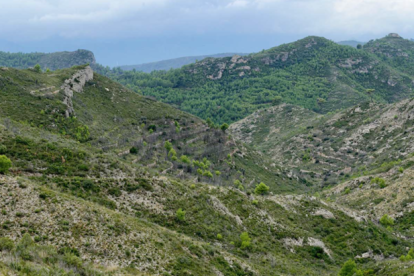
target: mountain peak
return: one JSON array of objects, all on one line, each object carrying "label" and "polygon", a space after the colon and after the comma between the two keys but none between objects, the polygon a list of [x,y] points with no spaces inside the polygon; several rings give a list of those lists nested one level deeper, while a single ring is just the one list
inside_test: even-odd
[{"label": "mountain peak", "polygon": [[391,33],[389,34],[385,37],[392,38],[402,38],[399,34],[395,33]]}]

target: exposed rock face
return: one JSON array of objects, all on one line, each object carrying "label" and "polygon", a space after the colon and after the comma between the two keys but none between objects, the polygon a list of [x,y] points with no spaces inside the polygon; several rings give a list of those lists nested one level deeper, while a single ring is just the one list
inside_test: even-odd
[{"label": "exposed rock face", "polygon": [[83,92],[83,87],[85,86],[86,82],[92,80],[93,78],[93,71],[90,66],[88,66],[84,69],[80,70],[72,76],[72,78],[65,80],[64,84],[60,87],[63,91],[65,97],[63,102],[67,107],[66,113],[66,117],[74,116],[75,112],[73,106],[72,99],[74,91],[75,92],[79,93]]},{"label": "exposed rock face", "polygon": [[399,34],[395,33],[389,33],[391,34],[387,35],[387,37],[402,38]]},{"label": "exposed rock face", "polygon": [[321,216],[327,219],[335,219],[335,217],[332,212],[329,211],[324,209],[317,209],[319,210],[315,211],[314,215],[317,216]]}]

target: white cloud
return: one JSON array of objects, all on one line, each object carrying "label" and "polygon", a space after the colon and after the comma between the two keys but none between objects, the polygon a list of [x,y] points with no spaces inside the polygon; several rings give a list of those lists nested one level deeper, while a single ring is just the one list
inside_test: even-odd
[{"label": "white cloud", "polygon": [[28,40],[53,36],[78,37],[106,37],[111,38],[156,35],[215,33],[223,34],[230,33],[294,34],[303,35],[326,35],[334,38],[349,37],[359,37],[390,32],[400,32],[404,35],[410,35],[414,30],[411,18],[414,11],[414,1],[401,0],[242,0],[78,0],[0,0],[0,35],[10,40]]}]

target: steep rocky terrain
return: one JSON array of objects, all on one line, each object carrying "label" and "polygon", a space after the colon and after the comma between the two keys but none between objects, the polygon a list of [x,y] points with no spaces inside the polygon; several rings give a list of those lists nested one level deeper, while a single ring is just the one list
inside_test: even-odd
[{"label": "steep rocky terrain", "polygon": [[[392,272],[410,273],[410,267],[402,267],[396,258],[407,253],[413,242],[399,233],[378,224],[359,208],[354,209],[352,204],[339,204],[323,193],[313,196],[303,193],[312,188],[312,180],[292,174],[292,164],[278,164],[277,160],[269,161],[265,153],[257,153],[251,146],[242,144],[232,136],[192,115],[140,95],[94,72],[86,65],[42,74],[32,70],[0,69],[0,154],[10,158],[12,165],[8,173],[0,176],[0,272],[6,275],[280,275],[335,275],[346,260],[360,256],[358,268],[382,275]],[[303,127],[320,120],[319,115],[309,116]],[[265,182],[270,190],[258,190],[258,182]],[[360,113],[367,115],[376,112],[373,107]],[[284,194],[298,190],[302,195]],[[404,107],[408,110],[411,105],[408,101]]]},{"label": "steep rocky terrain", "polygon": [[308,175],[314,182],[326,186],[334,184],[348,177],[360,175],[381,168],[389,169],[409,157],[414,150],[410,141],[412,135],[414,100],[405,100],[391,105],[383,105],[366,102],[335,114],[318,115],[302,108],[286,105],[282,105],[259,111],[230,127],[234,136],[254,146],[264,154],[273,159],[275,163],[279,163],[289,167],[300,175]]}]

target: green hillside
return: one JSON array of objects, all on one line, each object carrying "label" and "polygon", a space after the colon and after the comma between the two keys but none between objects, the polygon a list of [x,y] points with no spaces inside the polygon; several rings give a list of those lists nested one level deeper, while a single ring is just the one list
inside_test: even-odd
[{"label": "green hillside", "polygon": [[25,69],[33,67],[38,63],[44,70],[48,69],[53,70],[68,68],[78,65],[89,64],[94,65],[96,62],[94,55],[92,52],[85,50],[76,50],[78,51],[70,52],[40,53],[16,53],[0,52],[0,66],[17,68],[20,69]]},{"label": "green hillside", "polygon": [[[301,106],[319,113],[325,113],[354,105],[369,98],[366,89],[376,89],[373,98],[380,102],[393,102],[412,96],[413,77],[410,71],[405,70],[405,64],[409,64],[411,55],[400,54],[397,59],[385,58],[372,49],[390,40],[404,51],[408,53],[414,43],[397,37],[389,37],[368,43],[363,49],[356,49],[338,44],[320,37],[308,37],[293,43],[283,45],[258,53],[242,57],[238,56],[218,59],[208,58],[180,69],[166,72],[155,72],[151,74],[117,71],[105,72],[105,74],[134,90],[145,95],[153,96],[159,100],[176,106],[183,110],[205,119],[210,118],[217,123],[234,122],[243,118],[260,108],[273,106],[271,103],[280,101]],[[389,49],[381,46],[385,55]]]},{"label": "green hillside", "polygon": [[[312,181],[292,174],[289,166],[280,165],[231,136],[228,130],[219,129],[194,116],[136,93],[92,71],[88,65],[48,73],[0,67],[0,151],[2,170],[0,174],[0,274],[12,275],[336,275],[346,260],[355,259],[359,270],[378,275],[388,275],[389,271],[409,273],[411,268],[402,267],[395,256],[406,255],[413,245],[411,240],[401,238],[399,228],[388,228],[369,219],[360,211],[336,203],[324,196],[313,196],[306,192],[319,188]],[[5,157],[10,159],[12,167],[8,167]],[[368,257],[356,258],[372,251]]]}]

